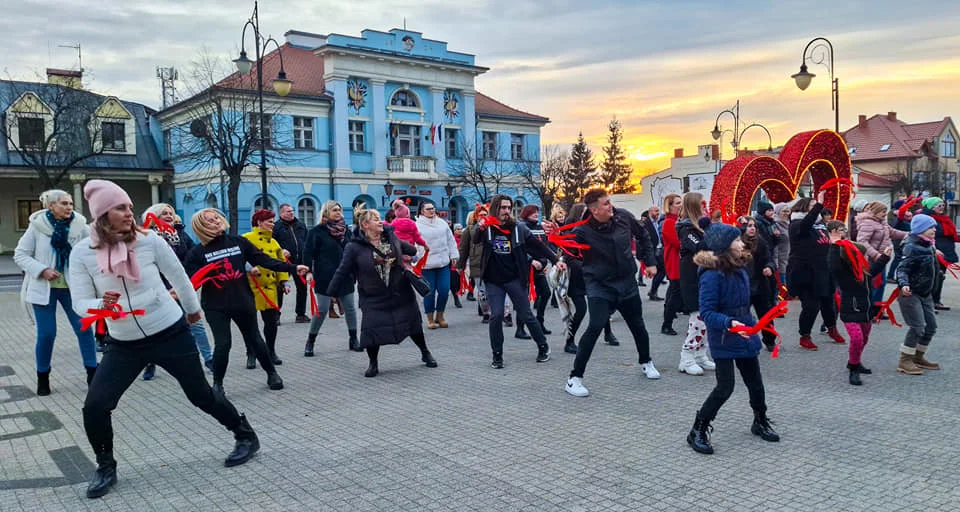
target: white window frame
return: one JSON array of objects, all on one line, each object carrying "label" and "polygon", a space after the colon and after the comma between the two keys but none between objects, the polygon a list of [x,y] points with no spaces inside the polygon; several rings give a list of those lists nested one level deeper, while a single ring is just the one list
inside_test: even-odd
[{"label": "white window frame", "polygon": [[[418,95],[412,90],[402,88],[395,91],[391,97],[389,105],[394,108],[409,109],[422,109],[422,103]],[[397,102],[401,94],[408,100],[407,103],[414,103],[405,105]]]},{"label": "white window frame", "polygon": [[482,146],[482,151],[481,155],[483,159],[494,159],[498,158],[497,149],[497,132],[483,131],[481,136]]},{"label": "white window frame", "polygon": [[[20,149],[25,152],[40,151],[43,149],[46,138],[46,121],[42,115],[34,114],[17,114],[14,119],[15,119],[17,134],[17,143]],[[20,123],[26,120],[33,121],[39,121],[41,130],[39,141],[36,145],[24,143],[23,132],[21,129]]]},{"label": "white window frame", "polygon": [[297,201],[297,217],[309,227],[315,225],[317,220],[317,202],[312,198],[308,196],[304,196]]},{"label": "white window frame", "polygon": [[310,117],[297,116],[293,116],[294,149],[315,149],[314,138],[314,118]]},{"label": "white window frame", "polygon": [[249,133],[257,139],[253,141],[253,146],[259,148],[261,143],[266,141],[265,148],[273,148],[273,118],[272,114],[263,114],[264,125],[263,129],[263,133],[261,133],[258,125],[259,113],[255,112],[250,112],[248,116],[249,122]]},{"label": "white window frame", "polygon": [[[118,119],[101,119],[100,124],[100,136],[103,152],[126,152],[126,123]],[[117,147],[113,145],[109,147],[107,146],[105,137],[107,125],[119,126],[121,131],[120,138],[121,147]],[[114,138],[114,145],[116,142],[116,138]]]},{"label": "white window frame", "polygon": [[459,130],[454,128],[443,128],[443,136],[446,158],[461,158],[458,141]]},{"label": "white window frame", "polygon": [[[391,148],[392,152],[392,156],[408,156],[417,157],[421,156],[421,128],[419,125],[405,124],[401,124],[397,127],[398,132],[397,136],[392,137],[392,143]],[[400,149],[404,143],[408,143],[410,151],[405,152]]]},{"label": "white window frame", "polygon": [[511,133],[511,159],[513,160],[520,161],[524,160],[524,146],[525,138],[523,134]]},{"label": "white window frame", "polygon": [[365,134],[366,122],[359,120],[349,120],[348,123],[349,141],[350,151],[358,153],[366,152],[365,141]]}]

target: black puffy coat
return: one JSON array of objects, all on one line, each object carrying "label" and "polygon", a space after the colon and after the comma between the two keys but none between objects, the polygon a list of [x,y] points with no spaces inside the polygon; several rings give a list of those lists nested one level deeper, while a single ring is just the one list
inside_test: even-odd
[{"label": "black puffy coat", "polygon": [[789,294],[798,298],[810,297],[832,297],[835,292],[835,285],[830,272],[826,270],[827,258],[830,245],[829,236],[824,225],[819,217],[824,206],[818,202],[806,214],[794,213],[789,227],[790,251],[787,270]]},{"label": "black puffy coat", "polygon": [[925,297],[931,294],[936,283],[939,263],[937,259],[934,245],[914,234],[910,234],[907,238],[903,248],[902,257],[896,272],[899,287],[908,286],[912,289],[910,293]]},{"label": "black puffy coat", "polygon": [[[828,253],[828,266],[839,289],[840,295],[840,308],[839,313],[841,321],[846,322],[866,323],[871,321],[872,293],[872,278],[884,269],[889,257],[883,254],[871,263],[869,269],[864,269],[864,276],[862,280],[857,280],[849,260],[843,248],[835,244],[831,244]],[[866,259],[865,250],[860,250]]]},{"label": "black puffy coat", "polygon": [[765,303],[771,304],[777,290],[777,284],[774,276],[763,276],[763,270],[768,268],[774,273],[778,270],[772,256],[771,249],[768,245],[766,239],[758,234],[756,240],[756,245],[752,251],[752,260],[750,266],[746,269],[750,278],[750,287],[751,297],[761,297]]},{"label": "black puffy coat", "polygon": [[704,234],[694,222],[686,217],[677,221],[676,228],[681,245],[680,249],[679,278],[680,293],[683,306],[681,310],[688,313],[699,310],[699,267],[694,261],[694,257],[698,252],[710,250],[703,241]]},{"label": "black puffy coat", "polygon": [[360,308],[362,312],[360,344],[363,348],[400,343],[407,337],[423,333],[422,320],[416,295],[408,279],[404,274],[402,264],[402,255],[416,255],[416,247],[398,239],[390,226],[384,226],[382,237],[390,242],[394,259],[387,284],[382,280],[375,266],[373,245],[369,242],[362,231],[356,230],[344,249],[343,256],[327,290],[327,295],[333,296],[341,289],[356,276]]},{"label": "black puffy coat", "polygon": [[[648,239],[647,232],[627,210],[615,209],[610,221],[602,223],[591,217],[587,223],[573,229],[577,241],[591,247],[583,252],[583,274],[588,296],[606,299],[615,302],[640,294],[636,277],[638,268],[636,260],[643,261],[646,266],[655,267],[657,263],[654,250],[655,244]],[[636,241],[636,257],[633,252],[633,241]]]},{"label": "black puffy coat", "polygon": [[[350,235],[349,229],[346,233],[342,242],[332,237],[326,225],[321,224],[309,229],[304,246],[304,264],[309,266],[314,278],[314,288],[316,292],[325,295],[328,290],[330,281],[340,264],[345,247],[349,241]],[[354,292],[354,279],[345,279],[341,290],[335,290],[335,297],[341,297]]]}]

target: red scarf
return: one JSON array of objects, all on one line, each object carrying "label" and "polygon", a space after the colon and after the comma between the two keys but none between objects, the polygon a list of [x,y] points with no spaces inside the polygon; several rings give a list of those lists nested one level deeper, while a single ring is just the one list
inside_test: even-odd
[{"label": "red scarf", "polygon": [[956,226],[949,216],[940,214],[936,214],[931,211],[930,215],[942,228],[944,236],[951,238],[955,242],[960,242],[960,238],[957,233]]}]

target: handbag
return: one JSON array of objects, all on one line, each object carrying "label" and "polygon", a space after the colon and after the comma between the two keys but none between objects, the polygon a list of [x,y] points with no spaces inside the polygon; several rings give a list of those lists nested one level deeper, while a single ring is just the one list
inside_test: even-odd
[{"label": "handbag", "polygon": [[[422,276],[418,275],[410,268],[405,264],[401,262],[401,267],[403,274],[416,292],[423,297],[425,297],[431,293],[431,288],[429,282]],[[387,256],[375,247],[370,247],[382,258],[387,258]]]}]

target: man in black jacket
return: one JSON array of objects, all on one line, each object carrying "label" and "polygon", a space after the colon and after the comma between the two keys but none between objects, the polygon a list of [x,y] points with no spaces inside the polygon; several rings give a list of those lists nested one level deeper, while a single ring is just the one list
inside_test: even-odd
[{"label": "man in black jacket", "polygon": [[[646,229],[648,239],[654,247],[655,254],[658,268],[663,268],[663,248],[659,222],[660,218],[660,208],[656,205],[652,205],[647,212],[647,218],[641,222],[642,226]],[[663,299],[657,295],[657,290],[664,280],[666,273],[662,271],[652,278],[651,286],[648,296],[649,300],[654,301],[663,301]]]},{"label": "man in black jacket", "polygon": [[[637,266],[632,249],[632,241],[636,240],[636,259],[644,262],[646,266],[646,276],[652,279],[657,273],[657,264],[652,242],[648,239],[646,231],[628,211],[614,208],[606,191],[599,189],[592,189],[585,194],[583,201],[589,209],[588,223],[573,229],[577,242],[591,246],[583,252],[583,274],[586,286],[590,320],[589,325],[580,340],[573,370],[567,382],[566,391],[575,396],[587,396],[589,391],[581,384],[586,365],[599,335],[614,310],[619,310],[634,338],[642,370],[649,380],[661,377],[649,356],[649,338],[642,316],[642,305],[636,277]],[[555,225],[544,225],[549,232],[555,229]]]},{"label": "man in black jacket", "polygon": [[496,219],[498,225],[491,225],[483,218],[478,224],[478,233],[483,243],[482,262],[483,274],[482,278],[491,312],[489,327],[490,340],[493,356],[491,368],[503,369],[503,323],[505,299],[508,294],[517,312],[517,321],[525,323],[538,347],[537,363],[549,361],[550,350],[541,327],[533,315],[528,300],[526,284],[529,273],[528,252],[534,258],[547,260],[555,264],[562,271],[567,266],[562,262],[522,224],[518,224],[512,216],[512,199],[506,195],[498,194],[490,201],[490,212]]},{"label": "man in black jacket", "polygon": [[[536,318],[544,334],[548,335],[553,333],[544,325],[545,311],[551,296],[551,290],[545,272],[547,264],[547,259],[528,258],[532,267],[533,283],[527,283],[528,287],[533,284],[536,295],[536,299],[533,306],[536,314]],[[531,234],[552,251],[554,250],[547,241],[547,236],[539,221],[539,207],[535,205],[525,205],[521,211],[520,218],[525,226],[530,230]],[[530,339],[529,335],[524,332],[524,326],[523,322],[518,322],[515,337],[521,339]],[[525,275],[529,275],[532,270],[528,268]]]},{"label": "man in black jacket", "polygon": [[[307,236],[308,230],[305,224],[295,217],[293,207],[288,204],[282,204],[279,209],[280,222],[276,223],[273,230],[273,237],[283,249],[289,252],[289,261],[297,266],[303,262],[303,252]],[[307,289],[305,283],[299,279],[294,279],[296,290],[296,323],[310,323],[310,318],[305,315],[306,309]],[[282,310],[283,302],[283,297],[281,293],[278,304]]]}]

